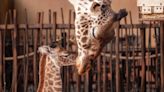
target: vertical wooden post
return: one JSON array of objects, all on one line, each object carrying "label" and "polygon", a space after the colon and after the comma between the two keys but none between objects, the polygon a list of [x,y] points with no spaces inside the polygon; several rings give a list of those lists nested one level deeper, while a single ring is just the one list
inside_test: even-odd
[{"label": "vertical wooden post", "polygon": [[57,37],[55,36],[57,36],[56,31],[56,23],[57,19],[56,16],[57,16],[56,12],[53,12],[53,42],[55,42]]},{"label": "vertical wooden post", "polygon": [[[72,67],[69,67],[68,65],[67,70],[68,70],[67,73],[67,84],[69,85],[65,86],[68,88],[66,88],[67,92],[70,92],[70,89],[71,85],[70,87],[71,83],[70,84],[71,76],[70,74]],[[69,17],[68,21],[69,25],[68,32],[67,39],[66,39],[68,44],[69,44],[70,35],[71,23],[71,10],[69,10]],[[66,46],[68,47],[66,47],[68,50],[69,51],[70,49],[69,45]]]},{"label": "vertical wooden post", "polygon": [[113,61],[112,57],[113,51],[113,41],[111,41],[110,46],[110,67],[109,65],[110,69],[111,81],[110,79],[111,83],[110,81],[111,88],[111,92],[114,92],[114,89],[113,86],[114,88],[113,83],[114,78],[113,73],[114,68],[113,67]]},{"label": "vertical wooden post", "polygon": [[81,76],[77,74],[79,73],[76,72],[76,77],[77,75],[76,80],[76,92],[81,92],[80,86],[81,82]]},{"label": "vertical wooden post", "polygon": [[37,82],[38,84],[37,79],[37,77],[38,73],[36,68],[37,56],[37,52],[38,42],[41,42],[38,40],[38,36],[39,32],[38,32],[41,28],[42,30],[41,18],[42,20],[41,15],[41,13],[38,13],[38,24],[40,24],[40,29],[34,31],[34,50],[33,63],[33,73],[34,77],[33,75],[34,81],[34,90],[38,89],[37,88]]},{"label": "vertical wooden post", "polygon": [[[126,47],[126,91],[128,92],[129,90],[129,77],[130,79],[129,75],[130,77],[129,70],[129,59],[128,61],[129,53],[128,49],[129,50],[128,36],[127,28],[125,28],[125,33]],[[124,20],[126,25],[127,25],[127,18],[125,16]]]},{"label": "vertical wooden post", "polygon": [[121,90],[120,83],[120,73],[119,62],[120,64],[119,55],[119,26],[116,30],[116,92],[121,92],[121,91],[120,88]]},{"label": "vertical wooden post", "polygon": [[145,61],[147,61],[146,65],[147,67],[146,71],[148,72],[147,75],[147,79],[148,87],[146,88],[148,92],[150,92],[151,86],[150,82],[151,80],[151,72],[150,68],[152,68],[149,66],[153,66],[151,64],[151,58],[150,57],[151,53],[150,48],[151,50],[151,32],[152,24],[150,20],[150,24],[148,32],[149,32],[148,37],[148,49],[147,53],[146,57],[147,55],[147,60]]},{"label": "vertical wooden post", "polygon": [[160,65],[161,69],[160,67],[161,71],[160,74],[161,72],[161,92],[163,92],[164,90],[164,22],[162,21],[160,25],[161,26],[160,29],[160,49],[161,53],[160,51],[161,57],[161,65],[160,63],[161,67]]},{"label": "vertical wooden post", "polygon": [[13,10],[13,16],[14,22],[13,20],[14,24],[14,29],[12,33],[12,43],[13,57],[13,69],[12,82],[12,92],[17,92],[17,50],[16,46],[17,38],[17,19],[16,10]]},{"label": "vertical wooden post", "polygon": [[3,75],[2,71],[3,72],[2,68],[3,70],[2,66],[3,68],[3,62],[2,64],[3,60],[3,54],[2,56],[3,52],[3,48],[2,50],[3,46],[2,45],[3,41],[2,38],[3,38],[2,34],[2,30],[0,30],[0,92],[4,92],[1,90],[3,89],[2,84],[2,75],[3,77],[2,73]]},{"label": "vertical wooden post", "polygon": [[4,30],[0,30],[0,92],[5,92],[6,90],[5,91],[6,87],[6,83],[5,68],[5,38],[7,26],[8,16],[8,12],[6,12],[5,19],[5,29]]},{"label": "vertical wooden post", "polygon": [[86,73],[84,77],[85,81],[84,79],[85,88],[85,92],[89,92],[89,71],[87,72]]},{"label": "vertical wooden post", "polygon": [[3,32],[3,44],[2,42],[3,46],[2,45],[3,49],[2,52],[3,50],[3,55],[2,53],[3,57],[3,91],[5,92],[6,90],[6,74],[5,65],[6,67],[5,59],[5,55],[6,49],[5,51],[5,46],[6,36],[5,38],[7,29],[8,18],[8,14],[9,16],[8,12],[6,12],[5,19],[5,30]]},{"label": "vertical wooden post", "polygon": [[97,91],[100,92],[101,92],[101,56],[99,56],[97,62],[97,70],[98,74],[97,72],[98,76],[97,87]]},{"label": "vertical wooden post", "polygon": [[159,79],[158,73],[159,75],[158,69],[159,71],[159,65],[158,61],[160,57],[158,55],[159,51],[158,50],[159,45],[158,47],[159,43],[157,35],[157,30],[159,33],[159,28],[157,27],[154,28],[155,40],[155,56],[156,54],[155,63],[155,84],[156,92],[159,92],[160,90],[159,86],[160,88],[159,84],[160,86],[159,82],[160,84]]},{"label": "vertical wooden post", "polygon": [[[107,57],[103,56],[103,65],[102,63],[103,69],[103,91],[101,92],[106,92],[107,88],[106,84],[107,82],[106,71],[107,73],[106,68]],[[106,50],[107,52],[107,49]]]},{"label": "vertical wooden post", "polygon": [[141,50],[142,54],[142,63],[141,61],[142,66],[140,67],[142,67],[141,74],[141,79],[142,77],[141,82],[141,90],[139,91],[143,92],[146,92],[146,66],[145,53],[145,28],[141,28],[141,48],[142,52]]},{"label": "vertical wooden post", "polygon": [[[52,39],[51,41],[51,29],[47,29],[49,30],[46,30],[46,43],[47,45],[51,43]],[[49,24],[51,25],[51,18],[52,20],[51,14],[52,16],[51,10],[49,10],[49,15],[48,13],[49,17],[48,15]]]},{"label": "vertical wooden post", "polygon": [[87,72],[86,73],[85,78],[84,83],[85,81],[85,92],[92,92],[92,71],[91,70]]},{"label": "vertical wooden post", "polygon": [[25,65],[25,72],[24,75],[25,73],[24,78],[24,92],[28,91],[27,90],[28,80],[28,71],[29,67],[28,69],[29,63],[29,58],[28,53],[29,55],[28,47],[29,49],[28,44],[28,19],[27,10],[25,10],[25,16],[26,20],[25,18],[26,25],[25,30],[24,34],[25,32],[25,47],[24,51],[25,49],[25,53],[27,56],[25,58],[25,63],[24,61]]}]

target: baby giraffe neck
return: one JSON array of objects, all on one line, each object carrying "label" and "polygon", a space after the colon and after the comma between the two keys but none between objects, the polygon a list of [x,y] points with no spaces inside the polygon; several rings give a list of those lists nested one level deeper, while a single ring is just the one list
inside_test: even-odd
[{"label": "baby giraffe neck", "polygon": [[47,55],[42,55],[40,59],[40,63],[39,68],[40,68],[39,75],[40,79],[39,77],[39,84],[37,92],[62,92],[62,82],[60,73],[60,69],[58,69],[53,65],[53,61],[52,63],[51,61],[48,57]]}]

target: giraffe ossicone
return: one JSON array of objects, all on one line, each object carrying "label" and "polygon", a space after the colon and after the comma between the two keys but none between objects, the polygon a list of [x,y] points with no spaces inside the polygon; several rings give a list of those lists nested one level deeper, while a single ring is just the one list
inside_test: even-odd
[{"label": "giraffe ossicone", "polygon": [[76,54],[73,54],[67,51],[63,48],[59,46],[52,48],[49,46],[42,46],[38,48],[38,52],[40,53],[39,72],[39,83],[38,87],[37,92],[62,92],[62,83],[61,72],[60,68],[63,66],[66,66],[75,65]]},{"label": "giraffe ossicone", "polygon": [[74,7],[76,15],[75,22],[75,31],[76,39],[78,47],[78,55],[76,60],[76,64],[78,71],[79,74],[82,74],[86,72],[91,66],[91,61],[95,61],[93,60],[99,55],[105,45],[106,46],[114,37],[114,33],[115,35],[114,29],[119,26],[119,22],[123,17],[127,16],[127,13],[125,9],[121,9],[118,13],[114,12],[111,7],[111,0],[69,0],[69,1]]}]

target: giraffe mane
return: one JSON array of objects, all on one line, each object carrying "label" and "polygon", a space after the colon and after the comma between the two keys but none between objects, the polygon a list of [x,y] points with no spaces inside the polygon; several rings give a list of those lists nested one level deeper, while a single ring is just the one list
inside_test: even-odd
[{"label": "giraffe mane", "polygon": [[48,46],[41,46],[40,48],[39,46],[38,52],[40,52],[42,54],[48,55],[47,56],[54,64],[54,66],[58,69],[60,69],[60,67],[58,63],[59,62],[55,62],[58,61],[58,57],[56,52],[55,54],[55,51],[51,50],[53,49]]},{"label": "giraffe mane", "polygon": [[37,92],[42,92],[44,85],[44,83],[45,79],[44,81],[45,75],[45,66],[47,62],[45,62],[46,60],[46,55],[42,55],[40,61],[39,68],[40,72],[39,70],[39,76],[40,78],[39,79],[40,83],[39,83]]}]

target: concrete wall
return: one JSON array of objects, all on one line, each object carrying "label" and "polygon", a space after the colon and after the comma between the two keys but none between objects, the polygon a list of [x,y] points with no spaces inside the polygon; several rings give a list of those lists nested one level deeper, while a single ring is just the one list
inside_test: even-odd
[{"label": "concrete wall", "polygon": [[[51,9],[58,12],[58,23],[61,23],[61,16],[60,18],[61,14],[61,8],[63,8],[64,12],[65,21],[66,20],[68,20],[68,13],[69,9],[70,9],[74,10],[73,9],[72,5],[67,1],[69,0],[15,0],[15,8],[18,10],[19,14],[19,21],[22,22],[24,21],[24,9],[26,8],[28,12],[29,20],[30,18],[30,23],[35,23],[36,21],[37,12],[39,11],[43,11],[45,12],[45,22],[47,22],[48,18],[49,17],[46,17],[48,14],[48,10]],[[134,22],[137,22],[138,20],[138,16],[136,4],[136,0],[113,0],[112,5],[113,9],[117,11],[121,8],[126,8],[128,11],[132,11],[133,19]]]}]

